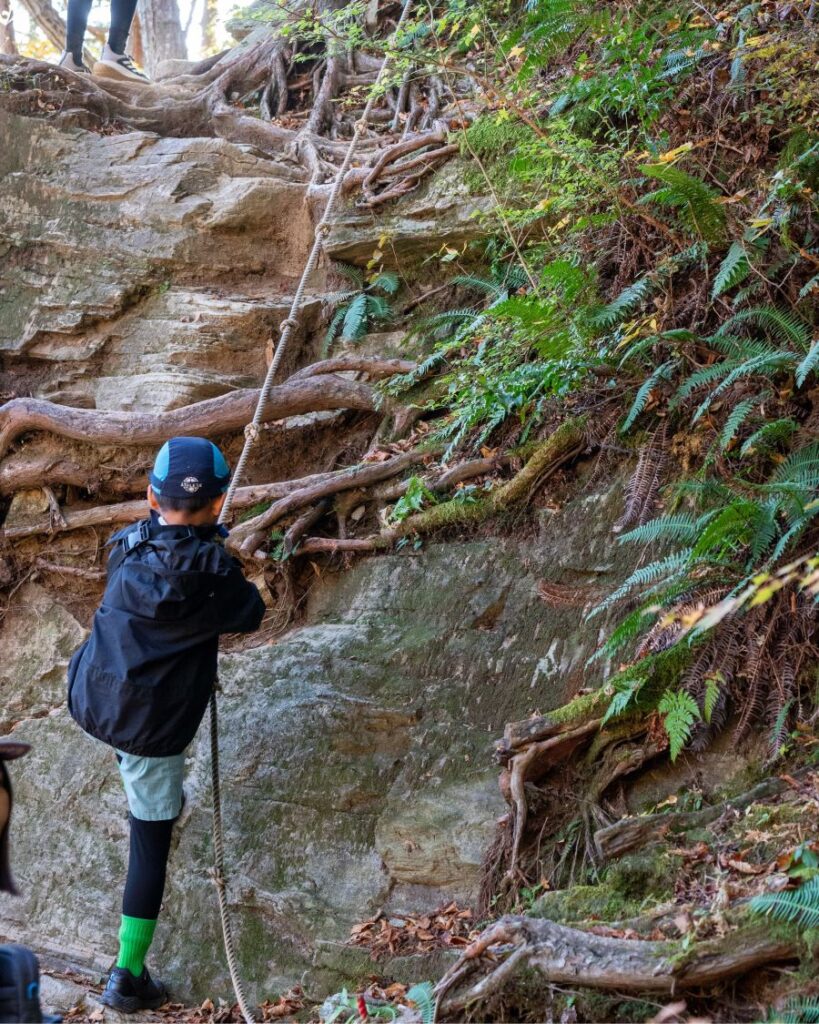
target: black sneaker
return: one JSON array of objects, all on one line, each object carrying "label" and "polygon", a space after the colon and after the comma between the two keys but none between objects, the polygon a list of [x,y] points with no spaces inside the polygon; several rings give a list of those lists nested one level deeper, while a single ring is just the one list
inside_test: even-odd
[{"label": "black sneaker", "polygon": [[142,1010],[158,1008],[168,1001],[168,994],[163,984],[152,980],[146,967],[139,977],[135,977],[128,969],[115,967],[110,973],[106,987],[99,999],[105,1005],[122,1013],[132,1013]]}]

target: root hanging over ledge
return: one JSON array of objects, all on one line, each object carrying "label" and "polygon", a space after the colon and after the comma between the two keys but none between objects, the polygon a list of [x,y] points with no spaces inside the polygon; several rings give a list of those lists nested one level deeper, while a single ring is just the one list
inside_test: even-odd
[{"label": "root hanging over ledge", "polygon": [[[435,987],[441,1015],[448,1016],[469,1007],[473,1011],[511,984],[523,971],[536,973],[543,982],[593,988],[604,991],[672,995],[684,990],[711,986],[764,965],[780,963],[796,958],[796,940],[771,934],[770,925],[744,922],[721,938],[697,942],[686,951],[679,941],[665,942],[604,937],[541,919],[508,915],[491,925],[468,947]],[[480,980],[473,980],[476,973],[481,973]]]},{"label": "root hanging over ledge", "polygon": [[[242,429],[251,420],[259,394],[259,389],[244,389],[159,414],[101,411],[75,408],[33,398],[12,399],[0,408],[0,458],[6,454],[11,443],[22,434],[31,430],[45,430],[62,437],[94,443],[112,443],[126,445],[161,442],[171,434],[200,434],[210,437]],[[374,411],[377,403],[372,388],[362,381],[347,379],[319,369],[321,363],[306,368],[272,389],[263,416],[270,421],[310,412],[344,409]],[[410,364],[398,360],[370,362],[373,376],[387,376]],[[367,360],[332,360],[336,368],[368,370]]]}]

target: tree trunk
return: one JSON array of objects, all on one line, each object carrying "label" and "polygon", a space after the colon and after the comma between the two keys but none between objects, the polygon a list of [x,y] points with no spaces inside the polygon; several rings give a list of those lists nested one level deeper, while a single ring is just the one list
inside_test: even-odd
[{"label": "tree trunk", "polygon": [[136,63],[144,68],[146,59],[145,53],[140,15],[136,12],[132,25],[129,37],[130,49],[131,54]]},{"label": "tree trunk", "polygon": [[201,20],[202,44],[202,50],[203,54],[208,55],[215,52],[217,47],[215,33],[216,24],[218,13],[218,5],[217,0],[203,0],[203,7]]},{"label": "tree trunk", "polygon": [[149,75],[154,73],[157,66],[161,61],[173,59],[187,59],[187,49],[181,24],[177,0],[139,0],[138,7],[142,33],[142,41],[145,57],[145,68]]},{"label": "tree trunk", "polygon": [[61,52],[64,48],[66,28],[63,20],[50,4],[49,0],[21,0],[23,7],[43,32],[50,43]]},{"label": "tree trunk", "polygon": [[0,53],[11,56],[14,56],[18,54],[15,37],[14,29],[9,0],[0,0]]}]

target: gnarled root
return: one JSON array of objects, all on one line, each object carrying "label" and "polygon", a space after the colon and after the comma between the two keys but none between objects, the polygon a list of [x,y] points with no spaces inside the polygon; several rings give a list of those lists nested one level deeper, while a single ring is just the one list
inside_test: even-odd
[{"label": "gnarled root", "polygon": [[[456,1013],[467,1006],[476,1007],[511,983],[521,970],[534,971],[545,982],[613,991],[672,995],[682,990],[713,985],[763,965],[790,960],[796,955],[794,939],[773,935],[765,924],[746,924],[718,939],[704,941],[685,952],[679,942],[644,941],[603,937],[541,919],[509,915],[492,925],[470,945],[435,987],[441,1015]],[[466,989],[456,990],[468,975],[480,970],[483,976]]]}]

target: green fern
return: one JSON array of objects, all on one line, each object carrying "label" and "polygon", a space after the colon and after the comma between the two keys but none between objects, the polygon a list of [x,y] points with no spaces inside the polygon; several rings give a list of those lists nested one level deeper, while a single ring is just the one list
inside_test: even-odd
[{"label": "green fern", "polygon": [[433,1024],[435,1013],[435,1000],[433,986],[431,982],[424,982],[412,986],[407,992],[405,997],[409,1002],[413,1003],[420,1013],[422,1024]]},{"label": "green fern", "polygon": [[674,579],[684,575],[690,566],[690,554],[688,550],[684,550],[672,554],[635,570],[623,583],[587,614],[586,619],[592,619],[635,590],[657,582],[667,583]]},{"label": "green fern", "polygon": [[757,396],[742,401],[736,405],[727,418],[720,435],[720,446],[723,451],[736,437],[742,426],[764,396]]},{"label": "green fern", "polygon": [[761,894],[752,898],[749,904],[751,912],[795,925],[805,930],[819,928],[819,877],[812,879],[796,890]]},{"label": "green fern", "polygon": [[751,267],[745,248],[741,242],[734,240],[722,262],[715,278],[711,294],[712,298],[716,298],[743,281],[750,272]]},{"label": "green fern", "polygon": [[597,325],[604,328],[609,328],[621,322],[646,301],[650,297],[657,285],[656,280],[650,276],[644,276],[626,288],[610,303],[601,309],[593,318]]},{"label": "green fern", "polygon": [[710,725],[714,711],[717,706],[719,699],[722,685],[724,681],[720,674],[708,676],[705,681],[705,689],[703,703],[703,720]]},{"label": "green fern", "polygon": [[664,715],[664,726],[669,738],[669,749],[671,760],[675,761],[680,752],[690,738],[693,726],[700,718],[700,711],[693,697],[685,691],[676,691],[666,690],[658,703],[658,711]]},{"label": "green fern", "polygon": [[662,164],[648,164],[640,168],[646,176],[663,182],[666,187],[643,197],[640,202],[653,201],[676,208],[684,222],[706,242],[718,242],[724,237],[726,220],[724,208],[716,202],[720,194],[700,180],[675,166]]},{"label": "green fern", "polygon": [[623,534],[618,539],[620,543],[652,543],[662,540],[693,544],[701,532],[711,513],[703,517],[696,517],[687,513],[658,517]]},{"label": "green fern", "polygon": [[768,1024],[819,1024],[819,997],[790,997],[782,1009],[771,1008],[767,1017]]},{"label": "green fern", "polygon": [[772,306],[759,306],[742,310],[734,314],[723,323],[713,337],[713,340],[719,340],[735,332],[735,328],[741,325],[754,324],[762,329],[774,340],[784,345],[788,345],[799,352],[807,352],[810,346],[811,338],[809,326],[795,313]]},{"label": "green fern", "polygon": [[819,340],[814,343],[805,357],[798,365],[795,372],[795,381],[798,387],[802,387],[810,374],[814,372],[819,364]]},{"label": "green fern", "polygon": [[662,380],[669,380],[676,365],[676,360],[669,360],[657,367],[654,371],[643,383],[640,387],[620,429],[621,433],[626,433],[634,423],[647,404],[650,394]]},{"label": "green fern", "polygon": [[792,418],[781,418],[765,424],[747,438],[740,449],[740,453],[743,458],[761,451],[767,451],[788,442],[794,432],[798,430],[798,425]]}]

